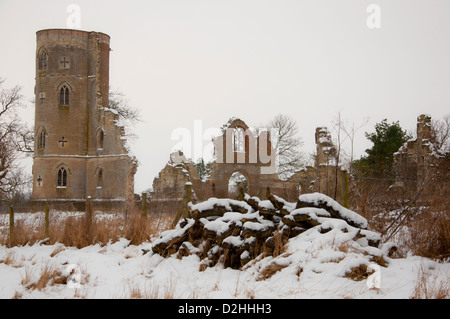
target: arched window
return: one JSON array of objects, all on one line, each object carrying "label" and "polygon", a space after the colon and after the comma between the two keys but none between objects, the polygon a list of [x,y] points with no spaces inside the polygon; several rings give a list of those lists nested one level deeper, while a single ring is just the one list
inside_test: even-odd
[{"label": "arched window", "polygon": [[104,140],[104,132],[102,128],[99,128],[97,132],[97,149],[101,150],[102,148],[103,150]]},{"label": "arched window", "polygon": [[63,167],[58,170],[57,186],[60,187],[67,187],[67,170]]},{"label": "arched window", "polygon": [[48,56],[47,57],[47,53],[43,48],[40,53],[38,57],[38,66],[39,70],[46,70],[47,66]]},{"label": "arched window", "polygon": [[44,127],[39,131],[38,136],[38,149],[45,149],[46,143],[46,137],[47,133]]},{"label": "arched window", "polygon": [[97,176],[97,188],[102,188],[103,186],[103,169],[100,168],[98,171]]},{"label": "arched window", "polygon": [[236,127],[238,128],[234,128],[233,133],[233,152],[245,152],[245,138],[244,129],[240,127]]},{"label": "arched window", "polygon": [[63,85],[60,90],[60,98],[59,105],[64,106],[69,106],[69,90],[67,86],[65,85]]}]

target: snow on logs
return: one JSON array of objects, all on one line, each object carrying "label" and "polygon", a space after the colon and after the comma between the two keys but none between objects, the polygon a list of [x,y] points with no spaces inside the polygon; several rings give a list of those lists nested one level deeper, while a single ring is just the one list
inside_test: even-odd
[{"label": "snow on logs", "polygon": [[321,234],[334,230],[344,233],[360,245],[379,250],[381,238],[379,234],[367,230],[367,220],[358,214],[343,207],[337,202],[325,195],[318,193],[300,195],[296,203],[290,203],[279,197],[270,193],[268,188],[267,195],[268,200],[261,200],[257,197],[252,197],[245,195],[244,201],[222,198],[224,199],[211,198],[204,202],[196,204],[188,203],[189,209],[188,216],[178,222],[174,229],[163,232],[159,238],[153,242],[152,251],[166,258],[176,253],[178,258],[194,254],[199,256],[204,269],[209,266],[213,266],[220,262],[226,267],[240,268],[263,253],[267,256],[275,257],[283,251],[282,247],[292,238],[312,229]]}]

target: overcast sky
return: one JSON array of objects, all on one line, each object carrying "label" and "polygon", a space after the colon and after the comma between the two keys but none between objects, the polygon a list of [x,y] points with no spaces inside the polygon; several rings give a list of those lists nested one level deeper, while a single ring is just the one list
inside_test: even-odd
[{"label": "overcast sky", "polygon": [[[362,155],[370,145],[363,133],[374,130],[374,124],[385,118],[390,122],[398,120],[404,129],[415,131],[416,116],[424,112],[437,119],[450,112],[450,0],[371,0],[321,0],[295,1],[235,0],[93,1],[44,1],[0,0],[0,77],[7,78],[6,87],[20,84],[27,99],[33,99],[35,69],[36,31],[49,28],[68,28],[67,22],[72,13],[66,11],[71,3],[80,7],[80,30],[103,32],[111,36],[110,85],[127,95],[131,105],[141,108],[142,122],[135,128],[138,138],[130,145],[140,164],[135,180],[135,192],[139,193],[152,185],[152,181],[168,160],[171,149],[177,142],[170,138],[175,128],[185,128],[193,132],[194,120],[202,120],[203,131],[210,127],[220,127],[231,117],[239,117],[250,126],[263,126],[279,113],[290,115],[297,121],[304,144],[303,151],[310,154],[314,149],[314,131],[317,126],[330,126],[339,109],[344,120],[357,125],[368,116],[369,123],[359,131],[355,143],[356,158]],[[375,11],[366,12],[369,4],[376,4],[380,10],[380,28],[368,28],[368,23]],[[24,116],[33,125],[34,105],[29,104]]]}]

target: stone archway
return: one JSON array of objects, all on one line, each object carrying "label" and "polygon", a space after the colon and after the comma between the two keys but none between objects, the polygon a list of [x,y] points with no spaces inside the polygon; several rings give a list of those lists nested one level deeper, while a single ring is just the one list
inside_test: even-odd
[{"label": "stone archway", "polygon": [[245,174],[238,170],[234,172],[233,172],[228,179],[228,197],[233,198],[237,198],[239,195],[241,186],[245,193],[248,193],[249,186],[249,178],[245,176]]},{"label": "stone archway", "polygon": [[[230,177],[237,172],[242,174],[247,182],[247,188],[246,192],[251,196],[259,195],[262,189],[279,181],[276,174],[272,174],[262,173],[263,169],[271,164],[263,161],[259,153],[260,150],[268,150],[270,154],[274,154],[271,145],[270,138],[265,137],[264,132],[257,132],[248,127],[245,122],[239,119],[233,118],[222,128],[222,135],[216,137],[213,141],[215,149],[215,161],[209,164],[211,173],[210,178],[214,197],[228,197],[229,193],[228,189]],[[237,131],[240,135],[236,136]]]}]

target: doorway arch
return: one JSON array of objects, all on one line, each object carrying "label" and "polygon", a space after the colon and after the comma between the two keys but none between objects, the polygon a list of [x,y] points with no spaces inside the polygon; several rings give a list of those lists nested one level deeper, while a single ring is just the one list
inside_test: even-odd
[{"label": "doorway arch", "polygon": [[249,187],[249,179],[246,175],[246,174],[239,170],[237,170],[232,173],[228,179],[227,185],[228,195],[231,198],[236,198],[238,197],[240,192],[240,188],[242,187],[244,191],[244,193],[248,193]]}]

